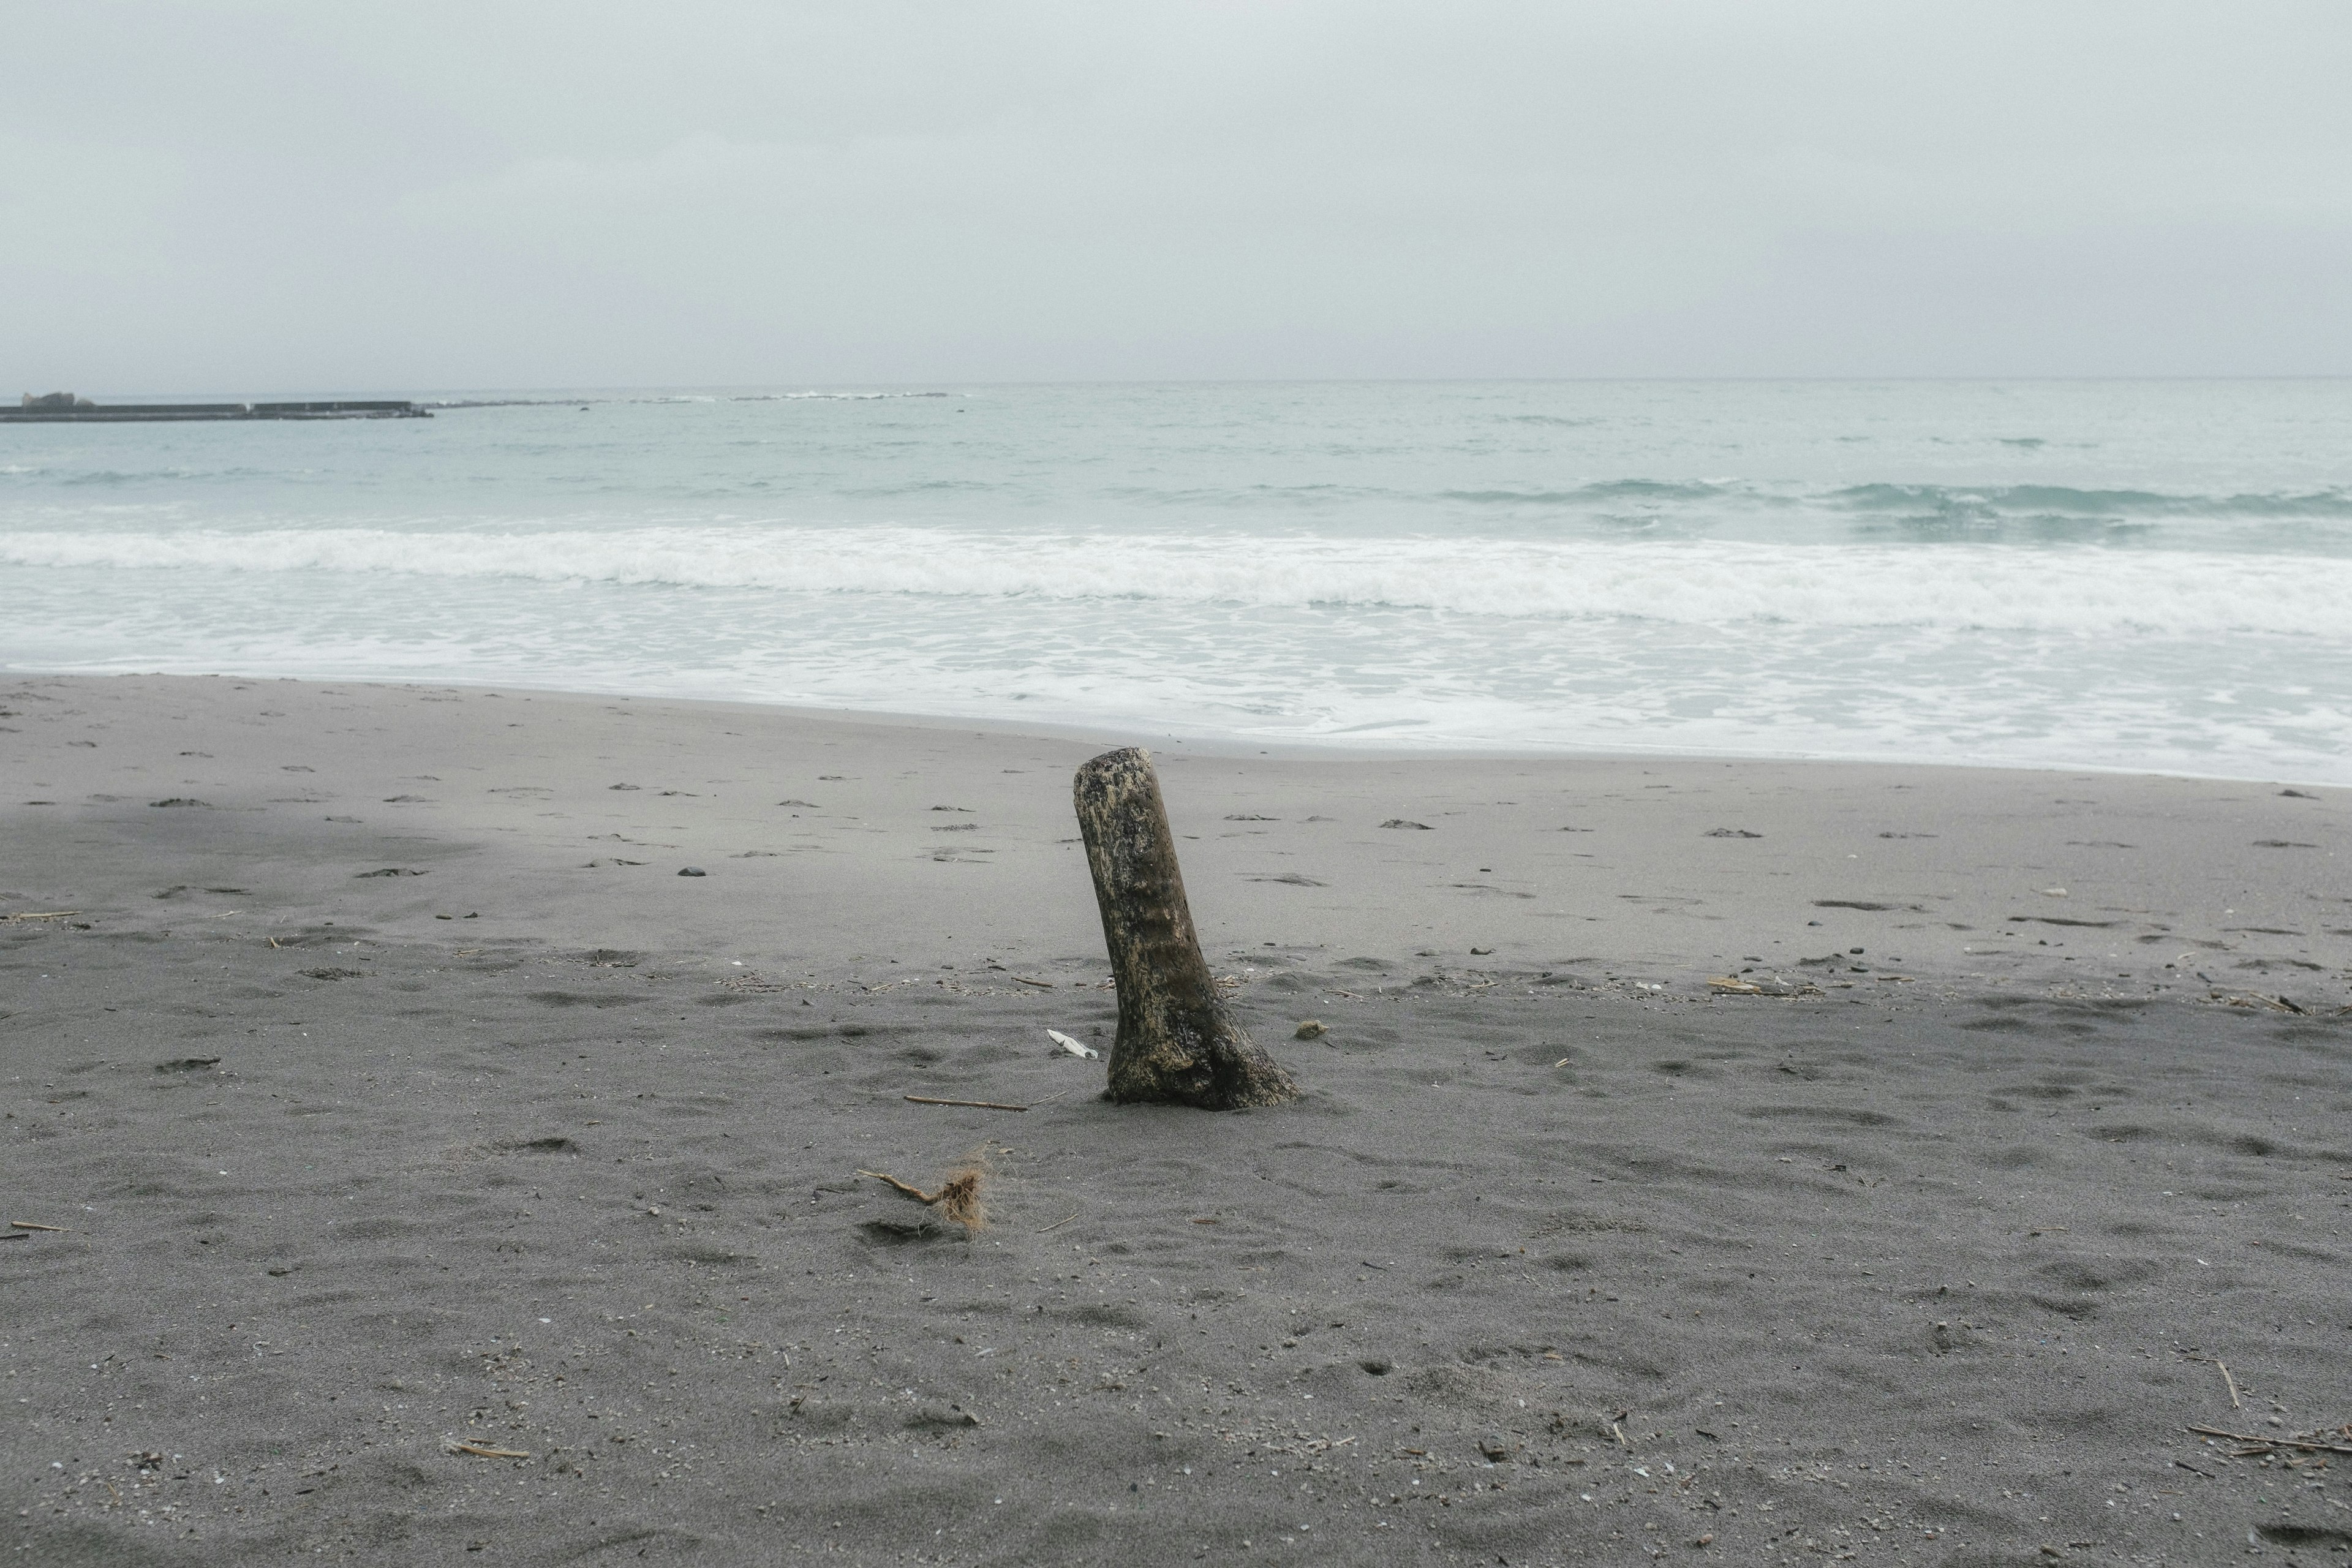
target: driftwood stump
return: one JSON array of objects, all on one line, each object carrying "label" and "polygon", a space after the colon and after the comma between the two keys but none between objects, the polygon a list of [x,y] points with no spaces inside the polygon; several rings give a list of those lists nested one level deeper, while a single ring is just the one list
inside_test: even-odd
[{"label": "driftwood stump", "polygon": [[1221,1110],[1281,1103],[1300,1092],[1292,1078],[1249,1037],[1223,1005],[1194,931],[1164,805],[1148,751],[1129,747],[1096,757],[1077,770],[1073,792],[1117,984],[1119,1024],[1109,1057],[1107,1098],[1116,1102],[1171,1102]]}]

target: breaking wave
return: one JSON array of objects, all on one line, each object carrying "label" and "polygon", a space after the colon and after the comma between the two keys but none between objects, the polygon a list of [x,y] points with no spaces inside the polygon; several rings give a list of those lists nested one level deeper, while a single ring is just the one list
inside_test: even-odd
[{"label": "breaking wave", "polygon": [[0,535],[0,564],[119,571],[195,569],[662,585],[803,595],[926,595],[961,599],[1124,600],[1259,607],[1373,606],[1521,619],[1621,618],[1688,625],[1898,626],[2054,632],[2271,633],[2342,639],[2351,626],[2352,559],[1954,544],[1805,546],[1724,542],[1511,542],[1433,538],[1334,539],[1316,536],[1013,535],[929,528],[763,526],[663,526],[496,532],[354,528],[73,533],[47,530]]}]

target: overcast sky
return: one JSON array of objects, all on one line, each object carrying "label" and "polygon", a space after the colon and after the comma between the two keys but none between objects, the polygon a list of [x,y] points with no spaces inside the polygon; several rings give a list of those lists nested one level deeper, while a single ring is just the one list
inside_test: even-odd
[{"label": "overcast sky", "polygon": [[1195,377],[2352,374],[2352,4],[2332,0],[1895,3],[1769,0],[1087,3],[514,0],[99,4],[0,8],[0,373],[26,389],[108,393]]}]

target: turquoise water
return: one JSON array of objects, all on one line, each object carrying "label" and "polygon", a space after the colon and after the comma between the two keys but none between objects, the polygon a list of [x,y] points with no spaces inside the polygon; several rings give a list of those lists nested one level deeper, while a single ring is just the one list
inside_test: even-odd
[{"label": "turquoise water", "polygon": [[1133,732],[1406,749],[1650,749],[2137,768],[2352,784],[2352,382],[1427,384],[958,387],[832,393],[532,394],[393,424],[0,426],[0,663],[16,669],[205,671],[519,684],[1074,724]]}]

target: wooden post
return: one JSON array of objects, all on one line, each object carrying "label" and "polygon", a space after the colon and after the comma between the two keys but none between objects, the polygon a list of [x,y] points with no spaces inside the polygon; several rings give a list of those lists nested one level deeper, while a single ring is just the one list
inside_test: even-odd
[{"label": "wooden post", "polygon": [[1147,751],[1129,747],[1097,756],[1077,770],[1073,792],[1117,984],[1119,1025],[1109,1056],[1108,1099],[1117,1102],[1172,1102],[1221,1110],[1280,1103],[1300,1093],[1293,1079],[1248,1037],[1220,999],[1195,934],[1160,788]]}]

